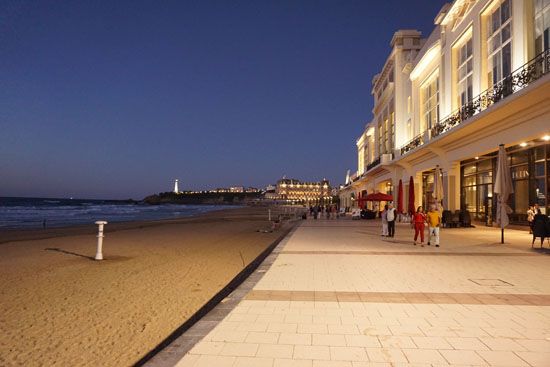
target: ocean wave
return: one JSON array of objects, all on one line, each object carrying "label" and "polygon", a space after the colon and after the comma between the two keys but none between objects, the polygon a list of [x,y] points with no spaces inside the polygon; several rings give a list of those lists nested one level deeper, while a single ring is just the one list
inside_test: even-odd
[{"label": "ocean wave", "polygon": [[199,214],[226,208],[234,208],[234,206],[216,206],[184,205],[172,204],[155,206],[125,203],[121,204],[86,202],[87,205],[80,205],[84,203],[69,203],[65,200],[58,203],[52,203],[58,200],[50,200],[52,205],[43,205],[39,203],[24,202],[20,205],[0,205],[0,228],[42,228],[45,219],[47,227],[55,227],[77,225],[88,223],[93,223],[98,220],[105,220],[112,222],[150,220],[171,219]]}]

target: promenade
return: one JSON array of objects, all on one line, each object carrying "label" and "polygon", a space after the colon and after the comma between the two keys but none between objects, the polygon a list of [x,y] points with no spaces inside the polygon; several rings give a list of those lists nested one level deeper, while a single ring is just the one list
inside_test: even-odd
[{"label": "promenade", "polygon": [[550,366],[550,257],[547,251],[531,250],[529,235],[524,231],[506,230],[506,245],[500,245],[500,231],[492,228],[442,229],[441,248],[412,246],[412,231],[408,225],[398,223],[394,239],[380,237],[379,221],[356,221],[344,220],[306,220],[285,239],[252,276],[255,284],[244,291],[244,296],[176,365],[180,367],[224,366],[241,367],[299,367],[434,366]]}]

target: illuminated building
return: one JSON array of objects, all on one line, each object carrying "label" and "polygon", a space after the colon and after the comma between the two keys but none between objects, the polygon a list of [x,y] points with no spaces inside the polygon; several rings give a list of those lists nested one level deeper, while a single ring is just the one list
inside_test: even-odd
[{"label": "illuminated building", "polygon": [[288,179],[284,178],[277,182],[275,190],[275,195],[269,196],[276,200],[292,203],[309,204],[326,204],[332,201],[331,187],[329,181],[325,179],[319,182],[305,182],[294,179]]},{"label": "illuminated building", "polygon": [[[415,184],[415,206],[427,206],[432,202],[433,172],[437,165],[443,169],[444,208],[450,210],[469,210],[474,220],[490,222],[496,210],[496,199],[493,195],[493,181],[496,174],[496,154],[499,144],[505,144],[509,155],[515,192],[508,203],[512,206],[511,222],[525,224],[528,205],[538,203],[543,212],[550,213],[549,187],[550,183],[550,0],[456,0],[441,9],[434,19],[435,27],[427,38],[407,44],[406,39],[414,34],[409,31],[397,31],[392,40],[392,49],[382,71],[373,79],[374,117],[357,140],[358,158],[357,171],[340,191],[341,206],[356,207],[359,194],[396,189],[400,179],[403,184],[404,202],[407,203],[409,177],[413,176]],[[400,35],[404,37],[402,45],[395,41]],[[407,75],[408,81],[398,79]],[[393,68],[393,83],[390,72]]]}]

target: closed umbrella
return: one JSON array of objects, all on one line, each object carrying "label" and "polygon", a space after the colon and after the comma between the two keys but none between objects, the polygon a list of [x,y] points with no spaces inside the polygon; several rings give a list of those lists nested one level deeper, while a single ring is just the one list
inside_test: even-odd
[{"label": "closed umbrella", "polygon": [[414,177],[410,176],[409,189],[408,208],[409,215],[414,215],[415,211],[415,200],[414,183],[413,178]]},{"label": "closed umbrella", "polygon": [[512,211],[507,203],[510,195],[514,192],[510,168],[508,164],[507,155],[503,144],[500,144],[498,156],[496,178],[494,186],[494,193],[497,194],[497,209],[496,218],[501,230],[501,243],[504,243],[504,228],[509,224],[509,220],[508,216]]},{"label": "closed umbrella", "polygon": [[435,170],[434,177],[434,189],[432,193],[432,195],[436,202],[436,209],[441,212],[442,210],[442,204],[441,204],[444,195],[443,192],[442,172],[438,165],[437,165]]},{"label": "closed umbrella", "polygon": [[398,193],[397,212],[400,214],[404,213],[403,212],[403,188],[402,181],[400,178],[398,186]]}]

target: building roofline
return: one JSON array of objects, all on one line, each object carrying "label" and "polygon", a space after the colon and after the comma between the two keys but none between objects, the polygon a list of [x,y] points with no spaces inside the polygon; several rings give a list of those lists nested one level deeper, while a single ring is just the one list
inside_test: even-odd
[{"label": "building roofline", "polygon": [[440,25],[448,13],[448,12],[452,5],[451,3],[445,3],[441,8],[440,10],[434,19],[434,24],[436,25]]}]

